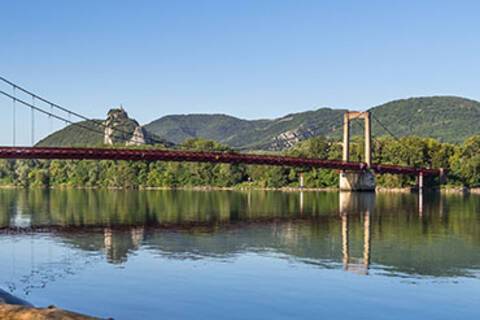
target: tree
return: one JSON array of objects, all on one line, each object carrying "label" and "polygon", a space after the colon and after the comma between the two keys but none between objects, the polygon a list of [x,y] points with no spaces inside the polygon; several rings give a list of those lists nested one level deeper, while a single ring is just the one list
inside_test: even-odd
[{"label": "tree", "polygon": [[462,183],[465,185],[475,187],[480,185],[480,156],[479,152],[480,148],[480,136],[474,136],[465,140],[463,144],[455,150],[449,161],[452,171],[452,175]]}]

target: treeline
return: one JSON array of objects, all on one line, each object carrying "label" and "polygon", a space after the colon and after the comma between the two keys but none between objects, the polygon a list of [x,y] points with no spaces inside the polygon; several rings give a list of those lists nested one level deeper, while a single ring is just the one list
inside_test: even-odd
[{"label": "treeline", "polygon": [[[299,183],[299,175],[303,172],[305,187],[318,188],[338,186],[338,172],[334,170],[264,166],[197,163],[105,161],[73,160],[0,160],[0,185],[31,187],[71,187],[116,188],[192,187],[199,186],[226,187],[255,187],[266,188],[297,187]],[[406,137],[398,140],[385,137],[375,140],[373,154],[374,162],[419,167],[445,168],[447,172],[447,184],[472,187],[480,186],[480,136],[472,136],[460,144],[442,143],[435,139],[415,137]],[[325,159],[341,159],[342,146],[338,141],[317,137],[300,143],[283,153],[287,155]],[[184,142],[179,148],[186,150],[231,152],[229,148],[216,142],[196,139]],[[377,180],[379,186],[390,187],[406,187],[415,185],[415,178],[401,175],[378,175]],[[353,139],[351,146],[351,156],[353,161],[361,161],[363,153],[363,141],[358,137]]]}]

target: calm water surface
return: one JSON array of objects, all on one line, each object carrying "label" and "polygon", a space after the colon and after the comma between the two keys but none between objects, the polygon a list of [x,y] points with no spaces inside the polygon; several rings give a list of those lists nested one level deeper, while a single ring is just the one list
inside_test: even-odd
[{"label": "calm water surface", "polygon": [[426,194],[420,207],[417,195],[405,194],[350,195],[331,192],[282,193],[277,192],[111,191],[42,191],[0,190],[0,287],[39,306],[54,305],[90,314],[118,319],[367,319],[480,319],[480,196]]}]

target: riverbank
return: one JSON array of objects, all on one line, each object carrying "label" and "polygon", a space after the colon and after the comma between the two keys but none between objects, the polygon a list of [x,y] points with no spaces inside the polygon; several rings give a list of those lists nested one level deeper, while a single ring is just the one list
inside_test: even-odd
[{"label": "riverbank", "polygon": [[19,320],[24,319],[47,320],[55,320],[59,319],[66,320],[93,320],[100,319],[60,309],[54,306],[50,306],[46,308],[37,308],[28,302],[12,295],[5,291],[0,289],[0,319],[5,320]]},{"label": "riverbank", "polygon": [[0,319],[5,320],[20,320],[24,319],[47,320],[56,320],[60,319],[65,320],[96,320],[100,319],[79,314],[59,309],[55,307],[47,308],[37,308],[25,306],[18,305],[0,304]]},{"label": "riverbank", "polygon": [[[137,190],[144,191],[167,190],[198,191],[269,191],[292,192],[337,192],[341,190],[337,187],[324,187],[318,188],[302,187],[282,187],[278,188],[251,186],[238,186],[228,187],[206,186],[187,186],[165,187],[148,187],[130,188],[108,187],[81,187],[64,185],[48,187],[26,187],[11,185],[0,185],[0,189],[40,189],[63,190],[73,189],[78,190]],[[452,194],[454,193],[471,194],[480,194],[480,188],[476,187],[474,188],[454,186],[444,186],[440,188],[427,188],[424,190]],[[380,186],[376,188],[376,192],[387,193],[413,193],[419,191],[414,187],[392,187],[392,188]]]}]

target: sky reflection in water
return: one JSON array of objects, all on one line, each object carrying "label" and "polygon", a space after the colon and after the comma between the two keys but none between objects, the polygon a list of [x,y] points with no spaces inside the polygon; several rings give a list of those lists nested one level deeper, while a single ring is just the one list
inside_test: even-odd
[{"label": "sky reflection in water", "polygon": [[425,196],[421,213],[416,195],[402,194],[353,195],[328,193],[149,191],[89,191],[85,190],[43,191],[1,190],[0,226],[3,230],[0,239],[0,287],[41,307],[52,304],[86,313],[123,319],[193,318],[264,319],[323,318],[416,319],[479,319],[478,303],[480,259],[480,197],[455,195],[442,196],[434,194]]}]

